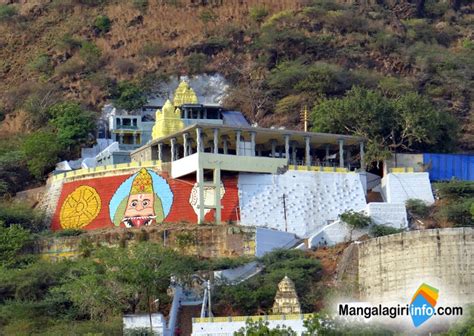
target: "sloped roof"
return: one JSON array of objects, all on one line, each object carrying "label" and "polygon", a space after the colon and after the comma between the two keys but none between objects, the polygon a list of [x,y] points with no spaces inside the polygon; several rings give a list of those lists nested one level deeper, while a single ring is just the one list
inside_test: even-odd
[{"label": "sloped roof", "polygon": [[250,126],[250,125],[241,112],[237,111],[224,111],[222,112],[223,120],[223,125],[234,126],[246,127]]}]

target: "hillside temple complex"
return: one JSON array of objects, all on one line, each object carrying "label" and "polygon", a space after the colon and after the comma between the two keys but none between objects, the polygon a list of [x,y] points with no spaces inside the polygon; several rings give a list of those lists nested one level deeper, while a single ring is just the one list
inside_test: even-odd
[{"label": "hillside temple complex", "polygon": [[[365,211],[377,222],[400,228],[408,226],[403,198],[420,198],[429,203],[433,201],[427,173],[404,173],[395,178],[389,176],[378,191],[385,200],[396,199],[396,202],[367,202],[368,178],[371,174],[365,173],[364,150],[364,139],[356,136],[320,133],[251,126],[240,112],[227,110],[217,105],[199,104],[198,96],[186,81],[181,81],[172,98],[157,107],[147,107],[138,112],[116,111],[109,117],[108,126],[112,130],[101,132],[112,136],[102,141],[110,145],[93,159],[84,159],[81,169],[57,170],[48,182],[49,191],[43,203],[53,230],[73,228],[87,230],[118,227],[137,227],[182,222],[191,224],[214,223],[230,223],[273,230],[260,235],[260,239],[267,239],[269,249],[293,243],[307,237],[309,246],[326,245],[347,240],[349,231],[338,215],[348,210]],[[128,133],[132,134],[132,145],[123,144]],[[400,194],[400,189],[405,191],[400,200]]]}]

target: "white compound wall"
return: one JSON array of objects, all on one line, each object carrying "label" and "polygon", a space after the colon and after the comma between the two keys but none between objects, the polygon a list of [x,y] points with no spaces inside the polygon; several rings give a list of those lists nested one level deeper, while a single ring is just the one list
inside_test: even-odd
[{"label": "white compound wall", "polygon": [[[240,329],[246,327],[246,316],[236,321],[230,316],[226,322],[193,322],[192,327],[192,336],[232,336]],[[303,318],[299,319],[268,319],[268,327],[271,329],[275,329],[279,327],[285,327],[290,328],[298,335],[302,335],[306,330]],[[262,319],[265,319],[265,316],[261,316]],[[277,316],[272,316],[270,317],[274,318]],[[215,318],[220,320],[223,318]]]},{"label": "white compound wall", "polygon": [[[293,233],[301,237],[306,237],[311,233],[336,220],[341,213],[350,209],[357,211],[365,210],[366,202],[363,188],[359,175],[354,173],[288,171],[282,175],[240,173],[238,183],[241,220],[241,225],[266,227]],[[286,224],[284,218],[283,195],[285,195],[286,213]]]},{"label": "white compound wall", "polygon": [[424,172],[420,172],[418,173],[390,173],[383,177],[382,182],[382,191],[385,201],[389,203],[394,203],[405,204],[406,200],[411,199],[419,199],[430,205],[434,203],[434,199],[428,173]]},{"label": "white compound wall", "polygon": [[408,225],[406,209],[405,205],[401,203],[391,203],[373,202],[367,204],[367,208],[366,212],[371,218],[373,223],[379,225],[385,225],[390,226],[396,228],[406,228]]}]

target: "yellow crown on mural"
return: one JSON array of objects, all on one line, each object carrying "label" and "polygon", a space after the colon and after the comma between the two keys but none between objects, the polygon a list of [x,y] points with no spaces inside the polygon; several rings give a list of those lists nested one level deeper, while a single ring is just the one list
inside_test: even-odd
[{"label": "yellow crown on mural", "polygon": [[152,193],[153,191],[152,178],[151,176],[145,168],[142,168],[137,175],[133,181],[130,193],[131,195],[142,194]]}]

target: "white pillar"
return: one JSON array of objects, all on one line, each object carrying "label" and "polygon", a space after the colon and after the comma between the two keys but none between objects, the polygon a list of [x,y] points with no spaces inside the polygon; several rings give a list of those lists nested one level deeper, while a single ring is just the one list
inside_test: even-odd
[{"label": "white pillar", "polygon": [[228,154],[228,137],[227,135],[223,135],[222,137],[223,141],[223,152],[224,154]]},{"label": "white pillar", "polygon": [[256,156],[256,144],[255,140],[256,136],[256,132],[252,131],[250,132],[251,138],[251,156]]},{"label": "white pillar", "polygon": [[183,133],[183,156],[185,157],[189,155],[188,152],[188,133]]},{"label": "white pillar", "polygon": [[340,139],[338,140],[339,144],[339,167],[344,167],[344,150],[343,148],[344,144],[344,140],[342,139]]},{"label": "white pillar", "polygon": [[361,170],[364,171],[365,171],[366,167],[365,160],[364,143],[362,140],[360,143],[360,160]]},{"label": "white pillar", "polygon": [[171,138],[171,161],[174,161],[175,159],[175,151],[176,147],[175,142],[176,144],[176,138]]},{"label": "white pillar", "polygon": [[290,151],[290,136],[288,135],[283,136],[285,137],[285,156],[287,160],[288,164],[290,161],[289,153]]},{"label": "white pillar", "polygon": [[220,192],[221,186],[220,181],[221,183],[220,171],[220,167],[218,167],[214,169],[214,176],[215,196],[215,220],[216,224],[220,224],[221,222],[221,201]]},{"label": "white pillar", "polygon": [[162,143],[158,143],[158,160],[161,161],[162,161]]},{"label": "white pillar", "polygon": [[203,224],[204,220],[205,211],[204,206],[204,173],[202,168],[200,167],[199,166],[196,172],[196,180],[198,187],[198,210],[199,208],[198,217],[198,224]]},{"label": "white pillar", "polygon": [[214,150],[214,154],[218,154],[219,137],[219,131],[216,127],[213,131],[213,140]]},{"label": "white pillar", "polygon": [[242,131],[238,130],[236,132],[236,155],[239,156],[240,154],[240,142],[241,132]]},{"label": "white pillar", "polygon": [[271,149],[272,157],[275,157],[276,153],[276,149],[277,141],[276,139],[272,139],[271,142]]},{"label": "white pillar", "polygon": [[196,138],[197,148],[197,152],[201,152],[203,151],[202,137],[202,129],[199,127],[197,127],[196,130],[196,134],[197,140]]},{"label": "white pillar", "polygon": [[295,142],[293,142],[292,145],[292,161],[294,165],[297,165],[296,158],[297,151],[296,147],[297,143]]},{"label": "white pillar", "polygon": [[308,136],[306,137],[305,138],[305,162],[308,169],[310,168],[311,164],[310,147],[310,137]]}]

